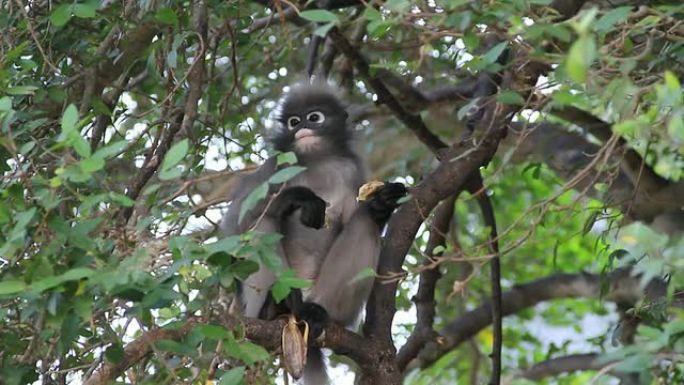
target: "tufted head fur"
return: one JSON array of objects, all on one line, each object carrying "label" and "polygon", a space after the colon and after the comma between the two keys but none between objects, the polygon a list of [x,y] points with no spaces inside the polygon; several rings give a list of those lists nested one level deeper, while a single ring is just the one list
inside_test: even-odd
[{"label": "tufted head fur", "polygon": [[338,151],[345,152],[349,151],[350,142],[353,138],[352,130],[347,125],[347,113],[344,105],[334,88],[323,83],[301,83],[293,86],[281,99],[277,113],[278,128],[273,132],[269,139],[275,149],[282,151],[293,151],[299,155],[330,154]]}]

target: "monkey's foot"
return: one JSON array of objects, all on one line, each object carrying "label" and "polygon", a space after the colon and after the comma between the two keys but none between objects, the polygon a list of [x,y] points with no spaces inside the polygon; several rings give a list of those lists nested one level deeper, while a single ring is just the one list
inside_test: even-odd
[{"label": "monkey's foot", "polygon": [[304,302],[299,310],[298,314],[299,320],[307,322],[309,329],[309,336],[308,341],[311,346],[315,341],[323,332],[329,321],[329,317],[327,311],[321,306],[312,302]]}]

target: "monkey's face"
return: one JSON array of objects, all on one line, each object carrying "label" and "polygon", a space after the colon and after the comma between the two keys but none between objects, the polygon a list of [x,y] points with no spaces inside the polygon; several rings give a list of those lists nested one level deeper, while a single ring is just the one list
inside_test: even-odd
[{"label": "monkey's face", "polygon": [[276,149],[283,151],[293,151],[298,154],[310,154],[327,152],[338,149],[346,148],[350,134],[346,124],[347,114],[342,104],[332,92],[326,87],[308,85],[295,87],[286,96],[281,104],[279,120],[281,127],[273,139]]}]

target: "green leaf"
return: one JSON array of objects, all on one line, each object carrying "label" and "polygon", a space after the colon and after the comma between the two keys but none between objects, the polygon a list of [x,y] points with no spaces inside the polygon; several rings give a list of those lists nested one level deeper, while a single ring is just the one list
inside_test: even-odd
[{"label": "green leaf", "polygon": [[278,280],[282,283],[289,286],[291,288],[307,288],[311,286],[312,285],[312,281],[307,279],[295,277],[280,277],[282,278]]},{"label": "green leaf", "polygon": [[684,117],[681,113],[680,115],[676,115],[671,118],[668,124],[668,132],[673,139],[684,142]]},{"label": "green leaf", "polygon": [[79,116],[78,115],[78,110],[74,104],[70,104],[65,111],[62,117],[61,123],[61,127],[64,132],[72,131],[76,128],[76,124],[78,121]]},{"label": "green leaf", "polygon": [[173,168],[169,170],[161,170],[159,174],[159,179],[164,181],[169,180],[171,180],[177,178],[181,176],[183,171],[180,167],[176,167],[178,168]]},{"label": "green leaf", "polygon": [[665,83],[668,89],[672,91],[681,92],[681,85],[676,75],[670,71],[666,69],[664,76]]},{"label": "green leaf", "polygon": [[83,138],[77,130],[69,132],[68,138],[68,142],[71,147],[75,150],[77,154],[84,158],[90,158],[91,154],[91,150],[90,146],[87,141]]},{"label": "green leaf", "polygon": [[158,10],[155,15],[155,19],[160,22],[165,24],[174,25],[178,24],[179,21],[177,16],[173,9],[166,7]]},{"label": "green leaf", "polygon": [[518,105],[524,105],[525,101],[521,95],[514,91],[509,90],[498,93],[496,98],[498,102],[503,104]]},{"label": "green leaf", "polygon": [[46,290],[50,289],[59,285],[63,282],[58,276],[49,276],[51,277],[46,277],[39,280],[31,283],[30,290],[37,293],[40,293]]},{"label": "green leaf", "polygon": [[107,348],[105,352],[105,357],[107,361],[115,364],[121,362],[124,357],[124,350],[121,344],[115,343]]},{"label": "green leaf", "polygon": [[212,325],[206,325],[195,325],[194,329],[205,337],[210,339],[219,340],[231,337],[231,333],[222,326]]},{"label": "green leaf", "polygon": [[94,274],[94,270],[87,268],[74,268],[62,274],[60,278],[64,281],[78,280],[92,276]]},{"label": "green leaf", "polygon": [[[374,278],[376,275],[376,270],[371,267],[366,267],[360,271],[354,276],[350,282],[350,283],[354,283],[360,281],[371,278]],[[441,251],[434,251],[433,254],[437,254]]]},{"label": "green leaf", "polygon": [[314,30],[314,34],[318,36],[325,37],[329,31],[329,30],[335,26],[335,22],[331,22],[329,23],[323,24]]},{"label": "green leaf", "polygon": [[80,18],[91,18],[95,17],[96,13],[96,6],[91,3],[83,3],[79,4],[74,4],[73,9],[74,15]]},{"label": "green leaf", "polygon": [[583,226],[582,235],[586,235],[590,232],[598,218],[600,213],[597,211],[593,211],[590,215],[585,222]]},{"label": "green leaf", "polygon": [[96,157],[88,157],[90,158],[83,159],[80,163],[81,168],[84,172],[88,173],[92,173],[100,170],[104,168],[105,162],[102,158]]},{"label": "green leaf", "polygon": [[23,281],[17,280],[6,280],[1,282],[0,283],[0,295],[11,294],[24,291],[26,289],[26,285]]},{"label": "green leaf", "polygon": [[656,361],[654,356],[646,352],[627,357],[620,363],[614,369],[621,372],[630,373],[636,373],[644,371],[652,366]]},{"label": "green leaf", "polygon": [[169,150],[166,154],[161,166],[162,171],[168,170],[179,163],[186,155],[189,149],[189,143],[188,139],[184,139],[179,142],[175,143]]},{"label": "green leaf", "polygon": [[291,179],[295,176],[306,170],[306,168],[301,166],[291,166],[286,168],[285,168],[278,171],[269,178],[268,182],[271,184],[280,184],[286,182]]},{"label": "green leaf", "polygon": [[71,10],[72,4],[63,4],[56,7],[53,11],[50,16],[50,20],[55,26],[59,27],[63,26],[67,24],[71,17]]},{"label": "green leaf", "polygon": [[240,356],[239,358],[249,365],[251,365],[257,362],[262,361],[268,360],[270,358],[270,354],[261,346],[250,342],[244,342],[239,344]]},{"label": "green leaf", "polygon": [[4,112],[12,110],[12,99],[9,97],[3,97],[1,98],[0,99],[0,112]]},{"label": "green leaf", "polygon": [[97,149],[97,150],[93,155],[93,157],[97,157],[105,159],[117,155],[126,149],[129,143],[125,140],[121,140],[109,144],[103,147]]},{"label": "green leaf", "polygon": [[589,27],[593,24],[596,17],[598,13],[598,7],[595,6],[583,12],[578,22],[574,24],[575,28],[580,35],[584,35],[589,31]]},{"label": "green leaf", "polygon": [[117,203],[122,206],[127,207],[132,207],[135,205],[135,201],[129,197],[120,193],[110,192],[109,195],[113,202]]},{"label": "green leaf", "polygon": [[607,32],[611,30],[614,25],[627,19],[627,16],[631,14],[632,10],[632,6],[624,6],[613,9],[601,16],[598,20],[594,25],[594,29],[598,32]]},{"label": "green leaf", "polygon": [[571,47],[568,54],[565,67],[568,74],[571,79],[578,83],[583,83],[586,81],[588,68],[590,67],[594,60],[596,53],[596,44],[592,36],[581,36]]},{"label": "green leaf", "polygon": [[317,9],[319,10],[308,10],[300,12],[299,16],[307,20],[314,22],[328,23],[332,22],[333,23],[337,23],[338,19],[336,15],[330,11]]},{"label": "green leaf", "polygon": [[372,7],[366,7],[364,11],[363,16],[370,22],[381,21],[382,19],[382,13],[376,9]]},{"label": "green leaf", "polygon": [[174,353],[181,356],[188,356],[192,357],[196,355],[196,351],[191,347],[185,344],[180,343],[172,340],[159,340],[154,343],[156,348],[162,351]]},{"label": "green leaf", "polygon": [[231,369],[224,373],[220,380],[218,385],[240,385],[244,383],[245,367],[241,366],[237,367]]},{"label": "green leaf", "polygon": [[247,260],[241,260],[229,265],[230,272],[241,279],[246,279],[250,275],[258,271],[259,269],[259,264],[253,261]]},{"label": "green leaf", "polygon": [[501,42],[493,47],[486,53],[483,56],[482,54],[482,58],[486,63],[490,64],[495,63],[506,48],[508,43],[509,42]]},{"label": "green leaf", "polygon": [[411,4],[409,1],[405,0],[388,0],[382,5],[388,9],[394,12],[400,13],[404,13],[406,11],[410,8]]},{"label": "green leaf", "polygon": [[291,152],[287,152],[278,154],[276,158],[278,167],[279,166],[285,164],[296,164],[297,162],[297,158],[295,153],[290,151]]},{"label": "green leaf", "polygon": [[13,86],[15,87],[10,87],[5,90],[6,93],[12,95],[33,95],[38,88],[39,87],[33,86]]},{"label": "green leaf", "polygon": [[37,210],[36,206],[31,208],[25,211],[15,214],[15,225],[13,230],[19,229],[23,229],[28,226],[28,225],[33,218]]},{"label": "green leaf", "polygon": [[218,241],[205,246],[209,256],[216,253],[223,252],[229,254],[235,253],[240,246],[240,235],[232,235],[234,236],[229,236]]},{"label": "green leaf", "polygon": [[61,275],[46,277],[31,283],[30,288],[33,292],[39,293],[55,287],[65,282],[78,280],[90,277],[94,274],[94,270],[87,268],[74,268]]},{"label": "green leaf", "polygon": [[239,214],[238,223],[241,223],[243,218],[246,213],[252,209],[263,199],[267,196],[269,188],[267,183],[262,183],[248,195],[242,203]]},{"label": "green leaf", "polygon": [[271,290],[272,296],[277,304],[278,303],[280,302],[288,296],[291,290],[291,287],[286,285],[279,281],[276,281],[272,287]]},{"label": "green leaf", "polygon": [[634,137],[639,127],[639,123],[635,120],[627,120],[613,125],[613,131],[624,136],[629,136]]},{"label": "green leaf", "polygon": [[296,276],[294,270],[286,270],[276,281],[272,287],[272,295],[274,299],[277,303],[283,300],[290,292],[292,288],[298,288],[298,289],[310,287],[312,284],[311,280],[300,278]]}]

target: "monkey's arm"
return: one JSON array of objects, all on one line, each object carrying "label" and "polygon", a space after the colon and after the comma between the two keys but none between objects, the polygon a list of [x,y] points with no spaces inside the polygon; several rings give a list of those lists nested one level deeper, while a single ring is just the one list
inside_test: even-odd
[{"label": "monkey's arm", "polygon": [[[236,182],[237,187],[229,196],[230,205],[220,224],[221,232],[225,235],[234,235],[243,233],[253,226],[262,213],[266,206],[266,201],[262,202],[245,214],[243,219],[239,223],[239,215],[243,202],[250,193],[261,184],[267,181],[270,176],[275,172],[276,166],[275,159],[269,159],[253,173],[239,176]],[[275,280],[275,274],[262,266],[258,271],[247,278],[241,286],[240,304],[244,315],[248,317],[257,317],[267,297],[270,288]],[[278,231],[277,221],[272,218],[264,216],[254,230],[265,233]],[[283,256],[280,245],[278,253]]]},{"label": "monkey's arm", "polygon": [[265,200],[247,212],[241,222],[238,222],[242,203],[251,192],[260,185],[268,180],[276,171],[276,158],[270,158],[254,172],[249,174],[237,176],[236,187],[229,195],[227,200],[230,204],[228,210],[222,220],[220,226],[221,232],[226,235],[231,235],[240,234],[248,230],[256,221],[261,215],[266,206]]}]

